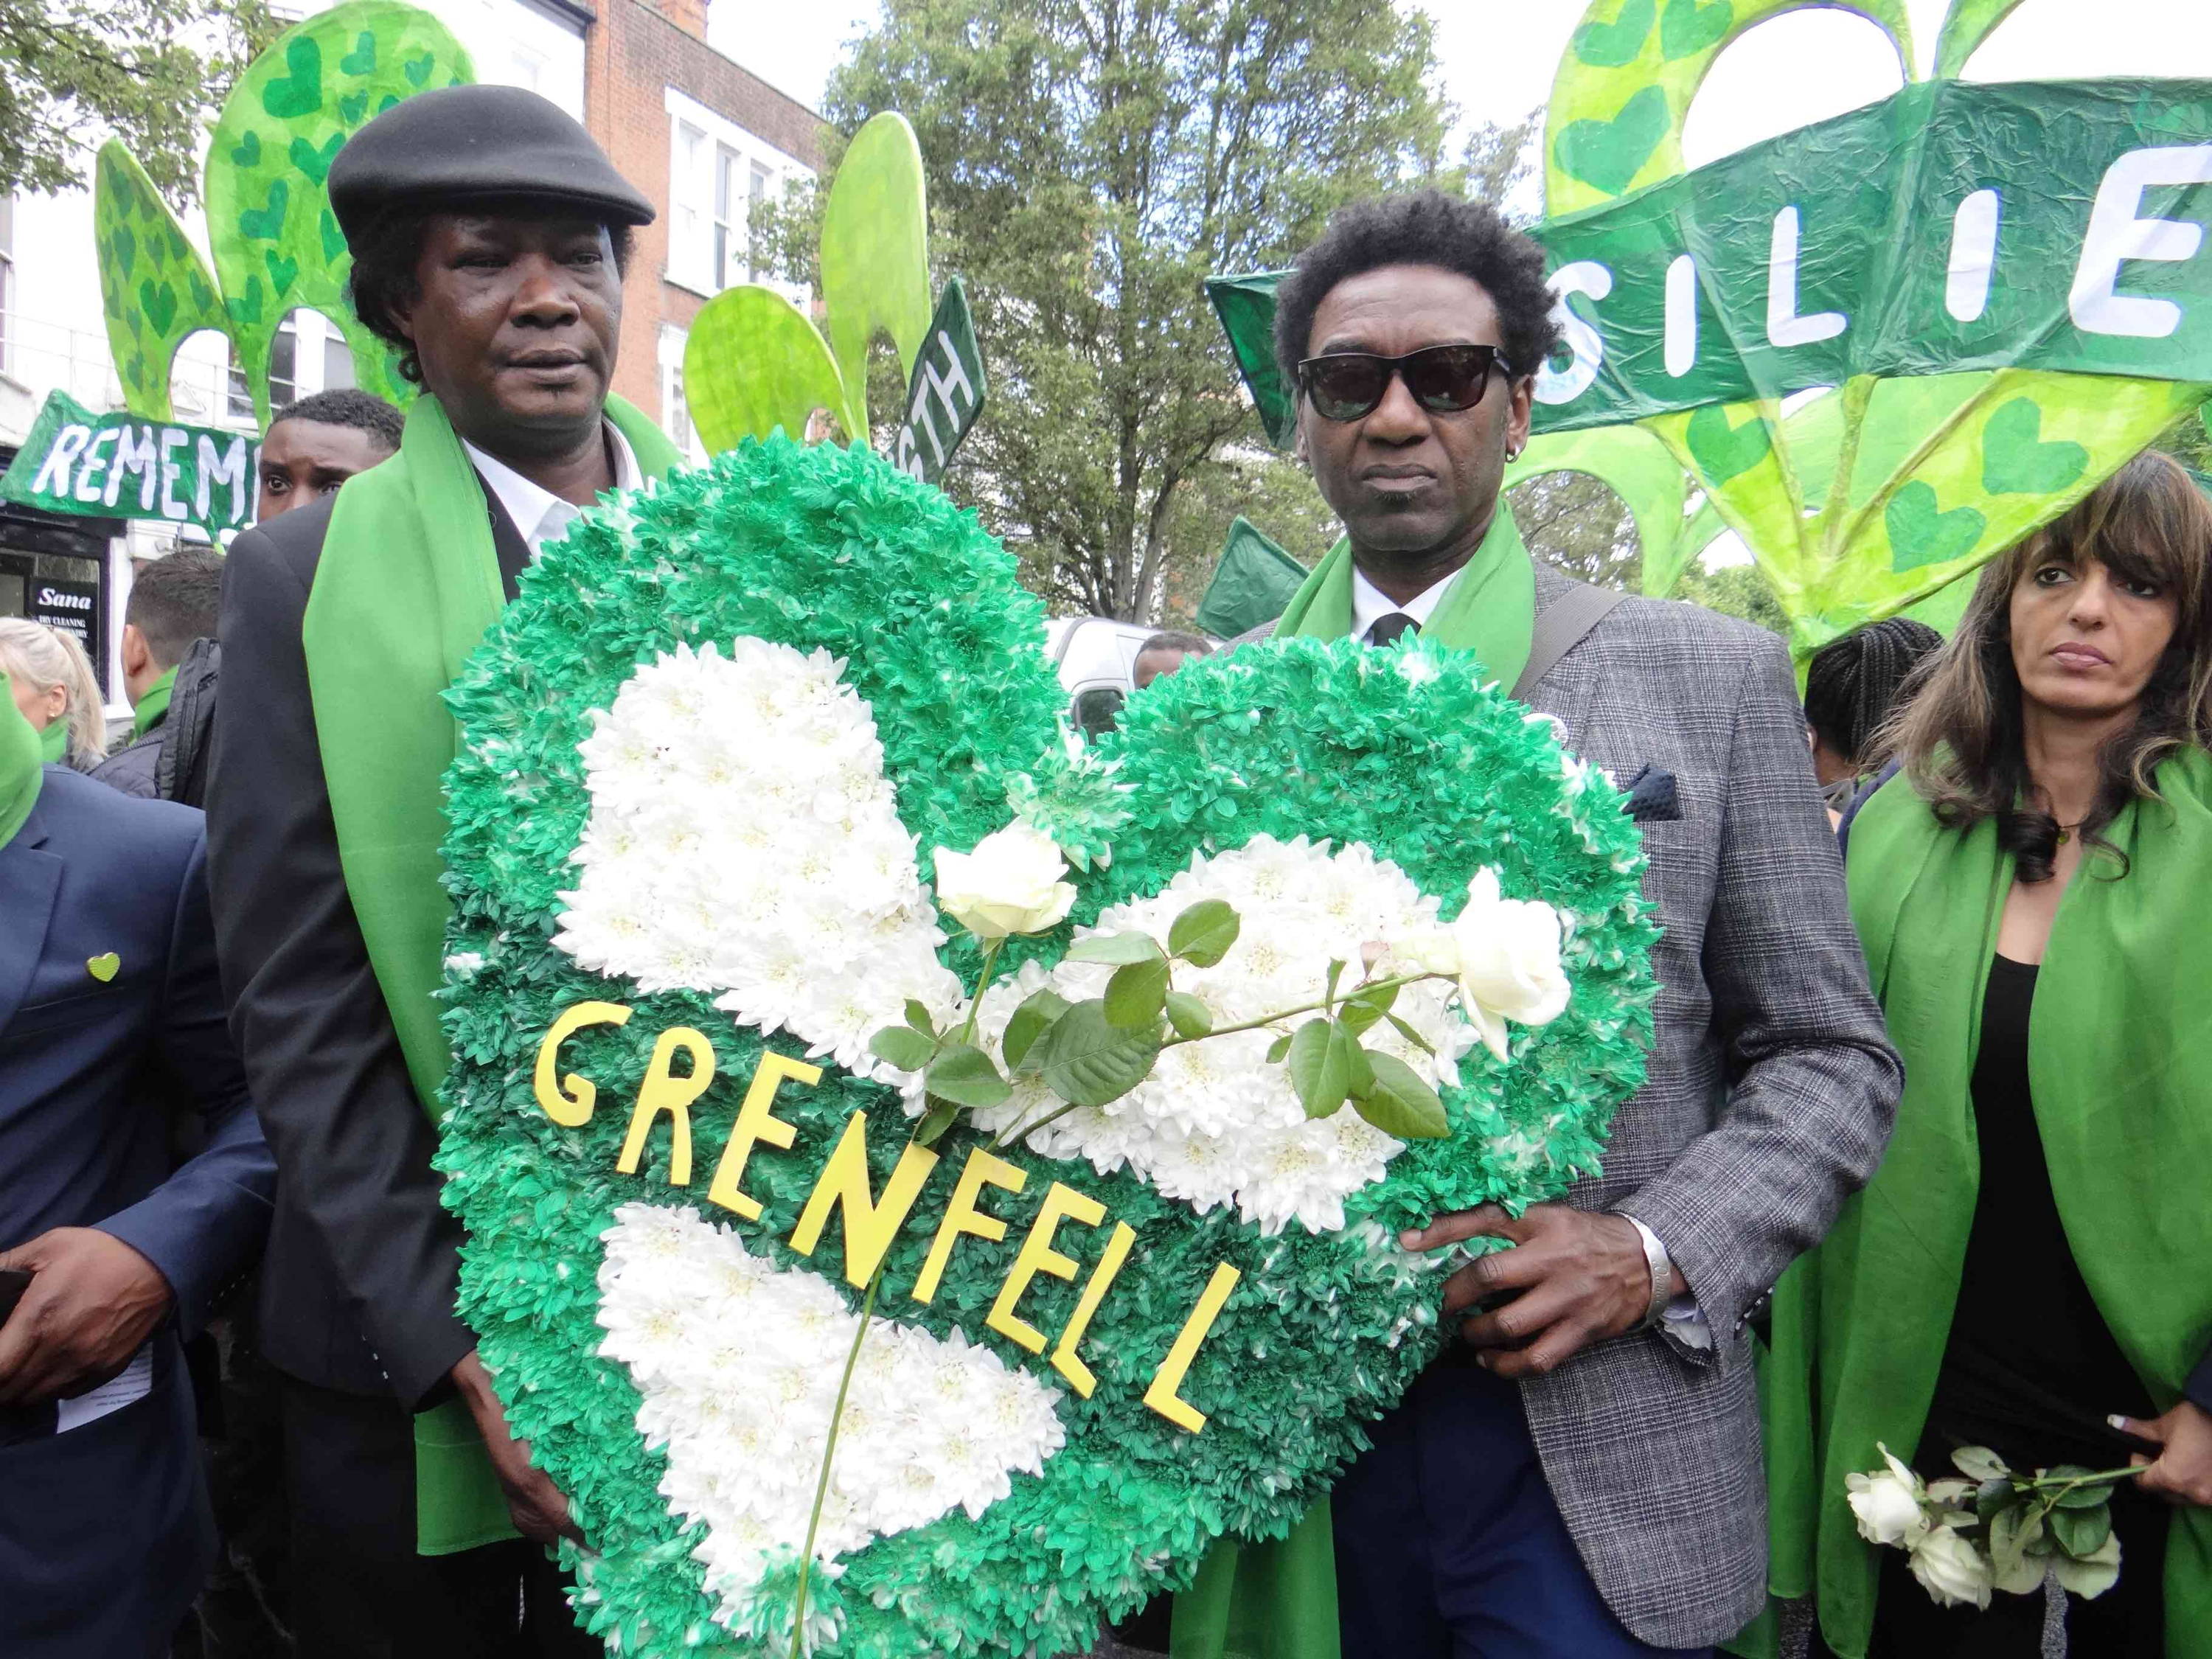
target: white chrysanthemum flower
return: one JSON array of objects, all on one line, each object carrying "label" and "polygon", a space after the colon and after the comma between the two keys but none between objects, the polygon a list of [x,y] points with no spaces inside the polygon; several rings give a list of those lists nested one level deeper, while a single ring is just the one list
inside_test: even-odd
[{"label": "white chrysanthemum flower", "polygon": [[[1103,1109],[1076,1110],[1025,1137],[1032,1149],[1048,1157],[1086,1159],[1103,1173],[1126,1167],[1201,1212],[1233,1204],[1243,1218],[1272,1233],[1294,1223],[1319,1232],[1342,1225],[1345,1199],[1380,1176],[1401,1144],[1367,1125],[1348,1109],[1327,1120],[1308,1121],[1283,1067],[1264,1059],[1280,1031],[1263,1029],[1167,1048],[1146,1082]],[[1233,852],[1197,857],[1157,896],[1115,906],[1100,915],[1093,932],[1141,931],[1164,939],[1176,914],[1199,900],[1217,896],[1235,907],[1243,924],[1237,945],[1212,969],[1177,965],[1175,982],[1205,1003],[1217,1028],[1262,1018],[1321,999],[1330,959],[1357,964],[1367,944],[1407,938],[1438,929],[1437,906],[1400,868],[1364,848],[1261,836]],[[1425,1080],[1441,1087],[1457,1082],[1456,1059],[1476,1042],[1476,1030],[1449,1006],[1450,987],[1441,982],[1407,988],[1392,1008],[1436,1050],[1427,1054],[1385,1023],[1367,1033],[1369,1046],[1401,1059]],[[1104,965],[1063,963],[1048,973],[1031,965],[985,994],[977,1027],[994,1042],[1020,1001],[1048,985],[1072,1000],[1101,995],[1112,970]],[[1024,1081],[1006,1104],[978,1116],[978,1127],[999,1134],[1050,1115],[1056,1104],[1038,1084]]]},{"label": "white chrysanthemum flower", "polygon": [[[751,1254],[738,1236],[689,1210],[633,1202],[617,1211],[600,1273],[602,1352],[626,1364],[641,1396],[636,1427],[648,1445],[665,1449],[668,1468],[659,1489],[675,1513],[705,1528],[695,1554],[718,1601],[717,1620],[736,1630],[769,1566],[803,1550],[824,1445],[857,1319],[827,1281]],[[945,1341],[920,1328],[880,1321],[870,1327],[856,1364],[815,1546],[826,1571],[880,1536],[926,1524],[958,1508],[975,1517],[1010,1493],[1014,1473],[1036,1474],[1065,1440],[1055,1391],[957,1333]]]},{"label": "white chrysanthemum flower", "polygon": [[900,822],[872,717],[830,654],[740,636],[726,646],[679,647],[637,668],[579,748],[592,807],[574,860],[582,874],[562,900],[556,944],[586,968],[635,981],[641,991],[686,988],[717,994],[717,1005],[763,1032],[786,1029],[848,1069],[896,1080],[866,1052],[872,1031],[899,1020],[909,996],[948,1011],[958,988],[935,956],[944,933],[916,869],[915,840]]}]

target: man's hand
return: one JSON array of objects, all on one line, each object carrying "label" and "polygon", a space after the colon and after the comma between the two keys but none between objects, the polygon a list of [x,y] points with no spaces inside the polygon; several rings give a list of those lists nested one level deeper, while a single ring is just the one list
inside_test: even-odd
[{"label": "man's hand", "polygon": [[530,1462],[530,1443],[513,1437],[490,1378],[473,1350],[453,1368],[450,1375],[459,1394],[474,1418],[507,1502],[513,1525],[524,1537],[549,1547],[564,1536],[582,1544],[584,1536],[571,1517],[567,1499],[550,1478]]},{"label": "man's hand", "polygon": [[2139,1488],[2179,1506],[2212,1507],[2212,1415],[2185,1399],[2162,1416],[2147,1422],[2118,1416],[2112,1419],[2114,1426],[2164,1448],[2154,1462],[2138,1453],[2130,1461],[2142,1470],[2136,1478]]},{"label": "man's hand", "polygon": [[173,1305],[173,1293],[163,1273],[134,1248],[107,1233],[92,1228],[58,1228],[0,1254],[0,1267],[29,1271],[34,1277],[0,1333],[0,1407],[22,1407],[81,1395],[119,1373]]},{"label": "man's hand", "polygon": [[[1548,1373],[1589,1344],[1627,1332],[1643,1321],[1651,1303],[1651,1277],[1638,1231],[1625,1217],[1540,1203],[1516,1220],[1496,1204],[1436,1218],[1425,1230],[1403,1232],[1401,1242],[1408,1250],[1426,1251],[1480,1237],[1507,1238],[1516,1248],[1485,1255],[1456,1271],[1446,1283],[1443,1308],[1447,1316],[1503,1295],[1511,1299],[1462,1323],[1462,1336],[1480,1352],[1478,1363],[1500,1376],[1516,1378]],[[1675,1294],[1687,1289],[1678,1270],[1674,1276]]]}]

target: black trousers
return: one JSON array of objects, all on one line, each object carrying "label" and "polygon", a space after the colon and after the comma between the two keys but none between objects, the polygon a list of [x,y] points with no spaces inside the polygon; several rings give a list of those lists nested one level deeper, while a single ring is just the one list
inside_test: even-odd
[{"label": "black trousers", "polygon": [[416,1553],[416,1489],[411,1417],[397,1401],[325,1389],[283,1376],[282,1396],[292,1530],[288,1606],[300,1656],[319,1659],[599,1659],[602,1644],[577,1628],[565,1600],[563,1577],[541,1546],[512,1540],[447,1556],[425,1557]]}]

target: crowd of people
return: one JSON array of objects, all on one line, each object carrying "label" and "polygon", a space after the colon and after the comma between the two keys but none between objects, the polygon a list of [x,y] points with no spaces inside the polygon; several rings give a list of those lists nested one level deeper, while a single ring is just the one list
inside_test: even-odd
[{"label": "crowd of people", "polygon": [[[1407,1249],[1506,1238],[1443,1283],[1449,1342],[1306,1527],[1279,1543],[1223,1549],[1143,1628],[1181,1658],[1408,1659],[1713,1652],[1785,1595],[1810,1603],[1821,1650],[1937,1659],[2043,1651],[2039,1598],[1942,1607],[1858,1529],[1844,1482],[1887,1446],[1932,1477],[1966,1443],[2024,1467],[2139,1465],[2112,1511],[2127,1562],[2117,1589],[2069,1612],[2081,1654],[2196,1654],[2212,1620],[2212,507],[2173,462],[2147,453],[1987,568],[1950,638],[1902,620],[1860,630],[1816,656],[1802,702],[1781,641],[1704,610],[1589,589],[1530,556],[1500,495],[1555,333],[1541,253],[1486,205],[1423,191],[1340,212],[1280,289],[1276,350],[1298,393],[1297,449],[1346,532],[1269,633],[1462,647],[1622,788],[1643,835],[1659,989],[1646,1084],[1617,1114],[1603,1166],[1557,1203],[1437,1216]],[[677,452],[610,389],[631,229],[652,211],[576,124],[529,93],[464,86],[403,101],[356,134],[329,167],[331,204],[355,256],[353,302],[422,392],[407,417],[358,392],[295,403],[264,437],[259,520],[227,553],[180,549],[136,581],[121,646],[128,740],[110,744],[92,666],[65,634],[0,624],[0,1653],[16,1659],[137,1659],[177,1650],[414,1656],[589,1653],[549,1544],[589,1536],[507,1421],[455,1300],[461,1237],[432,1168],[441,1045],[441,781],[455,736],[440,694],[537,552],[601,494],[663,475]],[[1172,632],[1144,645],[1137,686],[1217,648]],[[270,1615],[250,1638],[205,1616],[240,1585]]]}]

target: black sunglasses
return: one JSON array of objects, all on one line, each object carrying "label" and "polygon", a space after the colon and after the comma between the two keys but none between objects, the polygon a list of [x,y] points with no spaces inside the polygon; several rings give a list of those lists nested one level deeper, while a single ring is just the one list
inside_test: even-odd
[{"label": "black sunglasses", "polygon": [[1395,358],[1359,352],[1333,353],[1304,359],[1297,365],[1299,386],[1317,414],[1331,422],[1350,422],[1368,416],[1385,398],[1393,378],[1401,378],[1418,404],[1432,412],[1462,412],[1481,403],[1493,368],[1503,370],[1510,379],[1513,370],[1499,347],[1486,344],[1446,344],[1431,347]]}]

